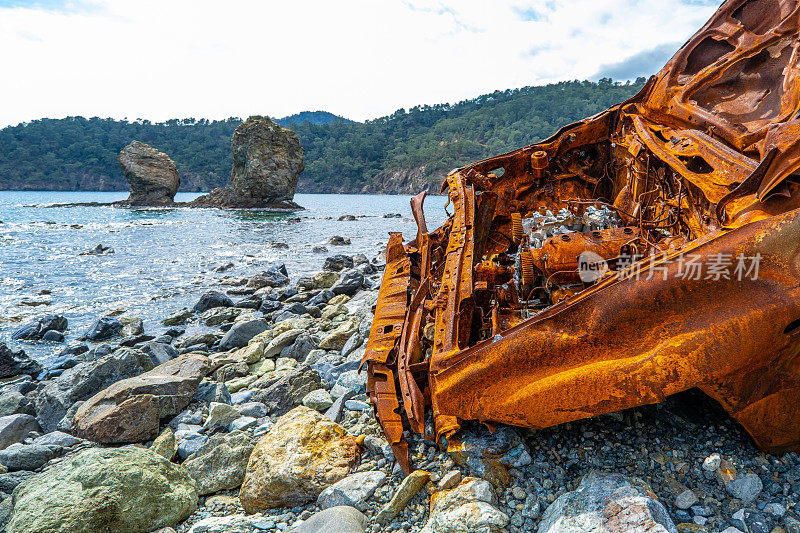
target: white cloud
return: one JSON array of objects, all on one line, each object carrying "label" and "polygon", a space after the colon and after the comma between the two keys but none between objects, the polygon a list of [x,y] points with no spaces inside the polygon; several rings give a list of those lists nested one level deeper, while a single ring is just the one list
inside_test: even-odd
[{"label": "white cloud", "polygon": [[632,57],[634,61],[671,43],[683,42],[703,24],[718,6],[713,1],[664,0],[654,3],[638,0],[521,0],[490,2],[479,0],[294,0],[288,3],[269,0],[229,0],[221,3],[196,0],[97,0],[63,3],[53,0],[30,7],[4,7],[25,4],[24,0],[0,0],[0,126],[46,117],[75,115],[162,120],[175,117],[220,118],[258,114],[281,116],[304,110],[324,109],[359,121],[391,113],[399,107],[455,101],[495,90],[569,79],[596,77],[603,65],[617,67]]}]

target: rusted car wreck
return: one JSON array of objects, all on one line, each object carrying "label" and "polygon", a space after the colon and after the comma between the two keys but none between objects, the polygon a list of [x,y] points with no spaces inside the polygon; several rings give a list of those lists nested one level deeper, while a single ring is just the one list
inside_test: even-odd
[{"label": "rusted car wreck", "polygon": [[425,433],[427,408],[432,410],[431,439],[454,434],[465,420],[539,428],[664,400],[666,396],[696,387],[720,403],[765,451],[778,452],[800,447],[800,135],[799,0],[728,0],[636,96],[597,115],[565,127],[548,140],[450,172],[442,189],[448,191],[454,214],[438,229],[428,232],[422,209],[424,193],[411,200],[419,233],[405,245],[400,234],[392,234],[386,250],[386,268],[364,361],[368,375],[368,391],[386,436],[406,473],[410,468],[404,430]]}]

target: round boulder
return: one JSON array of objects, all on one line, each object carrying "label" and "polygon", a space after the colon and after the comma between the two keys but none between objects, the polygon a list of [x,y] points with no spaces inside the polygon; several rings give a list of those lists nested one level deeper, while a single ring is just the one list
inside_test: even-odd
[{"label": "round boulder", "polygon": [[9,533],[51,533],[55,532],[84,533],[100,531],[109,532],[143,533],[174,525],[188,517],[196,508],[198,496],[195,483],[183,468],[170,462],[153,451],[137,447],[127,446],[114,449],[89,448],[69,457],[26,480],[15,490],[11,520],[8,526]]}]

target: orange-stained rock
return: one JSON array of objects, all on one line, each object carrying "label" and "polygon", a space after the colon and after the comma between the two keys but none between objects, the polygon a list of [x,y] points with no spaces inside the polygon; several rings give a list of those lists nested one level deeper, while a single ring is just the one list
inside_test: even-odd
[{"label": "orange-stained rock", "polygon": [[249,514],[269,508],[296,506],[314,500],[327,487],[347,476],[360,457],[355,438],[347,434],[344,428],[305,406],[299,406],[279,418],[270,431],[259,440],[249,460],[239,496],[244,510]]}]

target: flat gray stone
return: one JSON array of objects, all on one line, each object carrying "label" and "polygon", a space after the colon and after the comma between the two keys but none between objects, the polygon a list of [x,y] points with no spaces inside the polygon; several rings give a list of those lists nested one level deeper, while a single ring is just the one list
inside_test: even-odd
[{"label": "flat gray stone", "polygon": [[346,505],[364,511],[367,506],[367,500],[374,494],[375,490],[383,484],[387,477],[386,473],[379,471],[367,471],[352,474],[328,487],[319,495],[317,502],[321,509],[326,509],[337,506]]},{"label": "flat gray stone", "polygon": [[33,440],[33,444],[58,446],[66,448],[73,446],[81,442],[84,442],[83,439],[78,438],[64,432],[58,431],[54,431],[37,437]]},{"label": "flat gray stone", "polygon": [[291,531],[293,533],[363,533],[368,523],[367,517],[355,508],[348,506],[338,506],[326,509],[313,515],[302,523],[294,527]]}]

